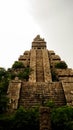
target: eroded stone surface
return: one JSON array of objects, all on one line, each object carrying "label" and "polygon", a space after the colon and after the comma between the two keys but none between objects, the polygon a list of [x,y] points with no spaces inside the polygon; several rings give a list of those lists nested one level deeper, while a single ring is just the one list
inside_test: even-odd
[{"label": "eroded stone surface", "polygon": [[60,62],[61,60],[61,58],[57,55],[56,55],[54,51],[48,50],[46,48],[46,43],[44,39],[40,38],[40,36],[39,35],[35,37],[32,43],[32,47],[31,50],[23,52],[25,53],[19,57],[19,61],[23,62],[24,66],[27,67],[29,66],[32,70],[29,76],[29,78],[28,82],[22,81],[22,82],[18,80],[11,81],[8,88],[8,95],[10,99],[10,108],[15,109],[16,109],[21,105],[25,107],[33,107],[37,105],[41,105],[42,103],[42,99],[45,102],[49,100],[53,100],[57,106],[62,106],[66,104],[73,106],[73,70],[68,68],[66,69],[55,69],[56,75],[57,73],[58,81],[53,83],[52,76],[51,72],[52,68],[54,69],[56,63]]},{"label": "eroded stone surface", "polygon": [[40,107],[40,130],[51,130],[51,121],[50,116],[51,118],[50,113],[50,108],[46,107]]}]

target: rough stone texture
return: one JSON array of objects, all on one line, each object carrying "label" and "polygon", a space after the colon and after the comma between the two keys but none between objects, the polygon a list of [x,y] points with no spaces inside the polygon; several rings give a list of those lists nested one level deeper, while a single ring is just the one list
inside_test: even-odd
[{"label": "rough stone texture", "polygon": [[30,51],[25,51],[24,54],[19,57],[19,60],[21,63],[22,61],[25,67],[29,66],[30,62]]},{"label": "rough stone texture", "polygon": [[32,49],[46,49],[46,41],[45,43],[44,39],[40,38],[40,35],[37,35],[35,39],[33,40],[32,45]]},{"label": "rough stone texture", "polygon": [[33,48],[30,52],[30,67],[32,70],[31,75],[29,77],[29,82],[36,82],[36,52]]},{"label": "rough stone texture", "polygon": [[51,60],[56,60],[60,61],[60,57],[57,55],[51,55],[50,59],[51,57]]},{"label": "rough stone texture", "polygon": [[9,85],[7,93],[9,98],[9,109],[13,110],[11,109],[17,109],[18,107],[18,101],[20,97],[20,91],[21,85],[21,81],[17,79],[16,79],[12,81],[11,81]]},{"label": "rough stone texture", "polygon": [[51,130],[51,125],[50,112],[50,108],[46,107],[40,107],[40,130]]},{"label": "rough stone texture", "polygon": [[44,82],[44,72],[43,61],[43,57],[42,50],[38,49],[37,51],[36,49],[36,71],[35,69],[36,73],[36,82]]},{"label": "rough stone texture", "polygon": [[73,82],[69,82],[65,81],[67,82],[62,82],[63,87],[64,91],[67,104],[67,105],[72,106],[73,106]]},{"label": "rough stone texture", "polygon": [[51,55],[55,55],[55,52],[52,50],[48,50],[48,53]]},{"label": "rough stone texture", "polygon": [[50,62],[50,66],[53,68],[55,64],[61,61],[61,58],[57,55],[56,55],[54,51],[50,50],[52,51],[49,50],[48,53]]},{"label": "rough stone texture", "polygon": [[50,65],[48,57],[48,52],[45,48],[43,51],[42,49],[43,55],[43,63],[44,75],[45,82],[51,82],[52,81],[50,69]]},{"label": "rough stone texture", "polygon": [[[55,71],[60,82],[62,82],[62,85],[65,97],[67,105],[73,106],[73,93],[72,95],[73,91],[73,70],[69,68],[65,69],[55,69]],[[49,51],[49,52],[50,66],[53,67],[55,66],[55,64],[61,61],[60,57],[59,57],[55,55],[54,51]]]},{"label": "rough stone texture", "polygon": [[66,104],[65,99],[64,92],[62,86],[63,85],[59,82],[54,82],[50,83],[46,82],[48,83],[42,82],[31,83],[27,82],[23,82],[22,85],[20,95],[19,106],[29,107],[33,107],[31,106],[35,107],[43,104],[42,103],[42,102],[46,103],[46,102],[51,100],[52,101],[54,102],[56,106],[62,106]]},{"label": "rough stone texture", "polygon": [[56,69],[57,72],[59,76],[63,76],[64,78],[64,76],[69,77],[73,77],[73,73],[72,69]]},{"label": "rough stone texture", "polygon": [[[54,101],[57,106],[62,106],[66,104],[73,106],[73,70],[68,68],[66,69],[56,69],[55,66],[56,63],[61,61],[61,58],[57,55],[56,55],[54,51],[46,49],[46,43],[39,35],[33,40],[32,45],[32,47],[30,51],[25,51],[23,55],[19,57],[19,61],[23,62],[25,67],[29,66],[32,70],[29,76],[29,78],[28,82],[21,81],[17,80],[11,81],[8,88],[8,95],[10,99],[10,108],[14,109],[18,109],[16,108],[21,105],[25,107],[34,107],[37,105],[41,105],[43,101],[45,102],[49,100],[50,100]],[[58,78],[58,80],[57,82],[53,82],[52,79],[51,69],[54,69],[54,67]]]},{"label": "rough stone texture", "polygon": [[[54,51],[46,49],[46,43],[39,35],[33,40],[32,45],[32,49],[29,51],[25,51],[24,54],[19,57],[19,61],[23,63],[25,67],[30,67],[32,71],[31,72],[29,76],[29,80],[28,81],[22,80],[23,81],[19,80],[16,76],[15,80],[12,80],[9,85],[8,88],[7,96],[9,97],[9,110],[12,111],[16,109],[18,109],[18,107],[22,106],[25,108],[29,108],[33,107],[42,106],[46,104],[47,102],[51,101],[55,102],[54,103],[57,107],[66,105],[73,106],[73,70],[68,68],[66,69],[56,69],[55,66],[56,63],[61,62],[61,58],[57,55],[56,55]],[[46,107],[40,107],[40,130],[51,130],[50,113],[50,109]],[[52,70],[54,70],[56,73],[58,80],[54,82],[52,74]],[[16,75],[19,72],[23,71],[22,67],[21,69],[12,70],[15,72]]]}]

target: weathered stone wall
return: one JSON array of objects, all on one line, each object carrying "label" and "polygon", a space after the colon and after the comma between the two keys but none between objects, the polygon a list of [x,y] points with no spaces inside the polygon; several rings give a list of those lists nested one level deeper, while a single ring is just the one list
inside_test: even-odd
[{"label": "weathered stone wall", "polygon": [[37,106],[42,105],[43,101],[45,104],[46,102],[51,100],[52,101],[54,102],[56,106],[61,106],[65,105],[66,102],[65,101],[64,90],[63,92],[62,84],[59,82],[48,83],[42,82],[31,83],[27,82],[23,82],[22,85],[20,96],[19,102],[19,106],[21,106],[21,105],[25,107],[33,107]]},{"label": "weathered stone wall", "polygon": [[50,69],[50,65],[48,57],[48,51],[45,49],[41,49],[43,50],[39,49],[35,50],[36,49],[32,49],[30,52],[30,68],[32,69],[31,73],[29,77],[29,82],[39,82],[37,81],[41,82],[42,81],[47,82],[51,82],[52,81]]},{"label": "weathered stone wall", "polygon": [[73,73],[72,69],[66,68],[68,69],[56,69],[56,72],[58,76],[60,81],[67,82],[65,81],[69,82],[73,82]]},{"label": "weathered stone wall", "polygon": [[44,39],[40,38],[40,35],[37,35],[34,39],[32,43],[32,49],[46,49],[46,41],[45,43]]},{"label": "weathered stone wall", "polygon": [[62,84],[65,96],[67,104],[67,105],[72,106],[73,106],[73,82],[69,82],[65,81],[67,82],[62,82]]},{"label": "weathered stone wall", "polygon": [[13,110],[18,108],[18,101],[20,97],[20,93],[21,83],[21,81],[17,79],[12,81],[11,81],[8,88],[7,95],[9,99],[9,109]]},{"label": "weathered stone wall", "polygon": [[[59,81],[63,82],[62,83],[63,90],[64,92],[67,105],[73,106],[73,70],[69,68],[65,69],[60,69],[54,68],[55,71],[57,75]],[[60,57],[56,55],[55,55],[54,51],[49,51],[49,55],[50,63],[51,68],[55,66],[55,64],[61,61]]]},{"label": "weathered stone wall", "polygon": [[19,57],[19,61],[23,63],[25,67],[29,66],[30,64],[30,51],[25,51],[24,54]]},{"label": "weathered stone wall", "polygon": [[50,65],[48,56],[48,52],[47,49],[43,49],[45,50],[42,50],[43,58],[43,63],[44,75],[44,81],[47,82],[51,82],[52,81],[51,74]]},{"label": "weathered stone wall", "polygon": [[32,69],[31,73],[29,77],[29,82],[36,82],[36,52],[33,48],[30,52],[30,68]]},{"label": "weathered stone wall", "polygon": [[50,66],[53,67],[54,67],[55,64],[61,61],[61,58],[57,55],[56,55],[54,51],[50,50],[48,52],[48,57],[50,61]]},{"label": "weathered stone wall", "polygon": [[41,49],[37,49],[36,52],[36,82],[44,82],[45,81],[44,78],[44,73],[43,60],[42,50]]},{"label": "weathered stone wall", "polygon": [[51,130],[51,119],[50,112],[50,108],[46,107],[40,107],[40,130]]},{"label": "weathered stone wall", "polygon": [[[32,49],[29,51],[25,51],[23,55],[21,57],[20,55],[19,61],[23,62],[25,67],[29,66],[32,70],[29,76],[29,81],[27,82],[22,81],[18,80],[11,81],[8,88],[8,95],[10,99],[10,107],[13,109],[17,109],[17,107],[21,105],[25,107],[33,107],[37,105],[41,105],[43,101],[44,102],[50,100],[54,101],[57,106],[61,106],[66,104],[67,101],[67,104],[72,105],[73,103],[73,70],[71,69],[57,69],[55,68],[55,64],[61,61],[61,58],[52,51],[46,49],[46,43],[39,35],[33,40],[32,45]],[[55,69],[58,79],[57,82],[53,82],[52,80],[51,71],[53,69]]]}]

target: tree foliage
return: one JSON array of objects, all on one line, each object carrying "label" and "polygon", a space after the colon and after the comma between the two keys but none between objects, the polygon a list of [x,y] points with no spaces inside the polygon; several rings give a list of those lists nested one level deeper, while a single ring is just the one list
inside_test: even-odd
[{"label": "tree foliage", "polygon": [[6,70],[4,68],[0,68],[0,81],[5,78],[6,78]]},{"label": "tree foliage", "polygon": [[[3,69],[5,68],[0,68],[0,113],[2,113],[6,111],[7,107],[8,100],[7,95],[7,91],[10,79],[11,80],[13,80],[16,76],[20,78],[18,79],[24,80],[25,78],[28,82],[30,71],[32,70],[28,67],[24,67],[23,63],[21,62],[15,62],[13,66],[13,68],[7,70]],[[20,70],[16,73],[16,71],[12,69],[14,68],[18,69],[16,68],[23,68]]]},{"label": "tree foliage", "polygon": [[6,111],[7,107],[8,99],[6,95],[7,94],[8,82],[8,81],[3,79],[0,83],[0,113],[2,113]]},{"label": "tree foliage", "polygon": [[66,130],[73,130],[73,107],[65,106],[63,107],[57,108],[53,110],[52,115],[51,117],[52,121],[53,130],[63,130],[61,129]]},{"label": "tree foliage", "polygon": [[55,107],[55,105],[54,101],[50,100],[46,101],[45,105],[46,107],[50,107],[51,109]]},{"label": "tree foliage", "polygon": [[19,61],[15,61],[13,65],[12,64],[12,68],[16,69],[20,68],[24,68],[24,64],[23,63]]},{"label": "tree foliage", "polygon": [[31,70],[29,67],[25,67],[27,68],[24,68],[24,70],[20,72],[19,72],[17,76],[20,78],[18,79],[26,79],[28,81]]},{"label": "tree foliage", "polygon": [[25,109],[22,107],[20,107],[15,113],[9,116],[4,117],[6,116],[0,118],[0,126],[2,130],[6,129],[7,130],[15,130],[13,129],[18,130],[22,129],[31,130],[38,130],[39,128],[39,116],[38,109],[33,108],[31,109]]},{"label": "tree foliage", "polygon": [[55,64],[55,68],[62,69],[66,69],[67,68],[67,64],[63,61],[59,61],[61,62]]}]

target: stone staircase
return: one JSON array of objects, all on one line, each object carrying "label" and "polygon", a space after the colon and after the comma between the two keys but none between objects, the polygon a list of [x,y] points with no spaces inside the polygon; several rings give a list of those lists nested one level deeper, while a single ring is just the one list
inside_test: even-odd
[{"label": "stone staircase", "polygon": [[28,83],[24,82],[23,81],[21,89],[20,94],[19,104],[18,107],[21,106],[23,106],[25,108],[30,108],[36,106],[40,104],[40,100],[39,99],[37,100],[35,96],[35,91],[34,93],[33,88],[34,86]]},{"label": "stone staircase", "polygon": [[22,85],[20,92],[19,106],[22,106],[26,108],[27,107],[33,107],[41,105],[43,100],[45,101],[43,102],[48,101],[52,101],[54,102],[56,106],[62,106],[66,104],[66,102],[64,92],[62,86],[62,84],[57,82],[50,83],[38,82],[35,84],[36,83],[23,82]]},{"label": "stone staircase", "polygon": [[[66,105],[66,101],[63,88],[61,81],[60,83],[53,85],[52,86],[52,93],[50,99],[52,99],[55,103],[56,106],[62,106]],[[50,92],[51,94],[51,91]]]},{"label": "stone staircase", "polygon": [[[27,103],[27,107],[29,104],[28,105],[29,97],[29,92],[26,88],[26,84],[24,83],[22,83],[22,86],[20,92],[20,96],[19,103],[18,107],[21,106],[25,107]],[[27,91],[26,92],[26,90],[27,90]]]},{"label": "stone staircase", "polygon": [[42,50],[41,49],[37,49],[36,52],[36,82],[44,82],[44,74],[43,63]]}]

